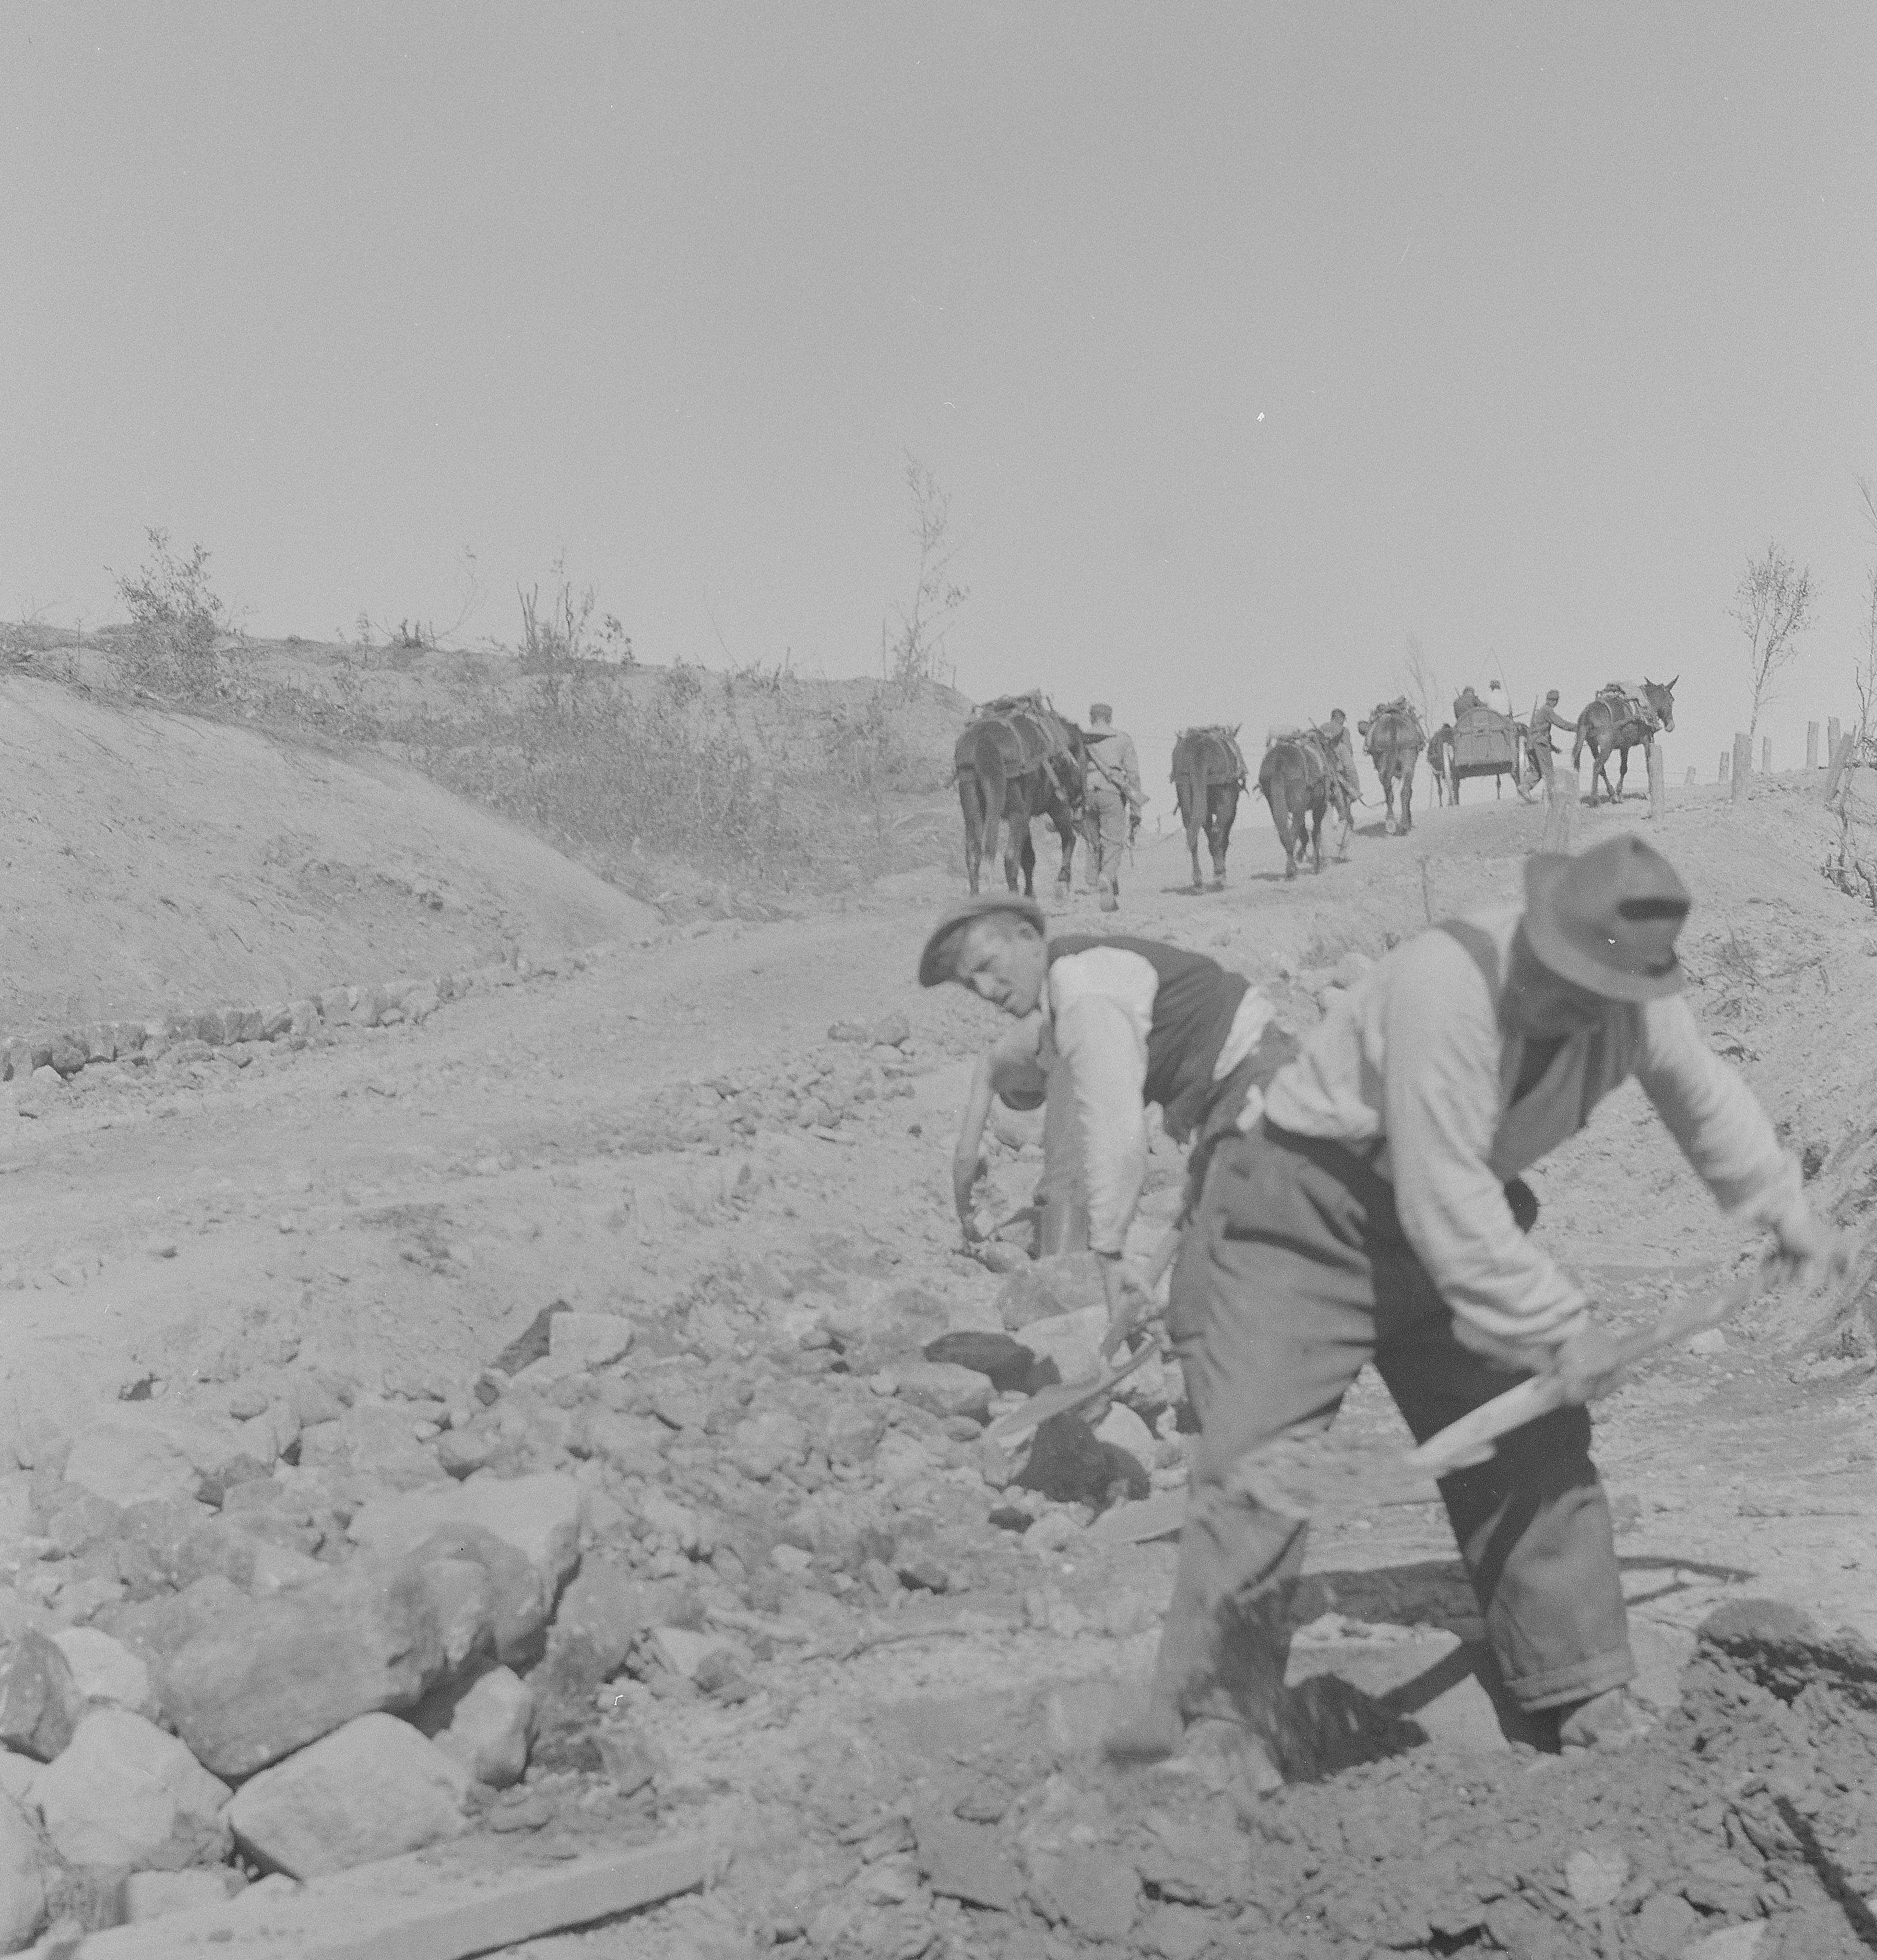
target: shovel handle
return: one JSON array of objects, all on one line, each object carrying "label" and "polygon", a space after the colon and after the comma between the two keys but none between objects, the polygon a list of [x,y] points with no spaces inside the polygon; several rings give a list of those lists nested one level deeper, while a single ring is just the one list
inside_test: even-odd
[{"label": "shovel handle", "polygon": [[[1564,1385],[1557,1375],[1546,1373],[1520,1382],[1440,1431],[1407,1456],[1409,1468],[1437,1477],[1489,1456],[1497,1440],[1565,1405]],[[1776,1263],[1776,1255],[1768,1251],[1733,1285],[1719,1296],[1688,1304],[1616,1344],[1616,1363],[1623,1369],[1723,1321],[1749,1303],[1756,1295]]]}]

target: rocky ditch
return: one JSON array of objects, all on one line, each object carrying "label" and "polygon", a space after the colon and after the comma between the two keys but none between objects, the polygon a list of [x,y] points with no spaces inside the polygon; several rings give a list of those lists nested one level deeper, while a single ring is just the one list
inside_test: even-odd
[{"label": "rocky ditch", "polygon": [[[1134,1401],[1058,1421],[1016,1453],[988,1442],[985,1426],[1036,1388],[1092,1368],[1102,1318],[1086,1260],[1020,1276],[1004,1287],[995,1328],[959,1328],[931,1295],[876,1281],[857,1286],[786,1338],[747,1306],[637,1319],[552,1307],[472,1380],[361,1382],[297,1365],[291,1342],[234,1381],[155,1394],[148,1378],[70,1433],[28,1424],[0,1494],[12,1580],[0,1600],[0,1950],[17,1950],[49,1921],[84,1929],[181,1908],[255,1882],[291,1885],[469,1833],[603,1832],[628,1843],[657,1831],[673,1784],[641,1718],[656,1705],[736,1707],[791,1662],[861,1652],[919,1621],[919,1605],[967,1615],[975,1599],[1024,1602],[1019,1615],[1067,1628],[1077,1611],[1042,1583],[1043,1560],[1083,1537],[1105,1508],[1184,1478],[1178,1410],[1158,1370],[1128,1385]],[[1112,1631],[1141,1631],[1139,1602],[1118,1602]]]}]

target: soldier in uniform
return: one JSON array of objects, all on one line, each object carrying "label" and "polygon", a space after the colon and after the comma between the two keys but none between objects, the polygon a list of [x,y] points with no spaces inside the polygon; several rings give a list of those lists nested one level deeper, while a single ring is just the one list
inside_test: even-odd
[{"label": "soldier in uniform", "polygon": [[1319,725],[1316,730],[1331,758],[1337,778],[1352,805],[1360,801],[1361,793],[1353,745],[1344,712],[1340,708],[1332,710],[1328,724]]},{"label": "soldier in uniform", "polygon": [[1129,735],[1112,727],[1112,708],[1108,703],[1092,704],[1086,739],[1089,763],[1085,778],[1085,806],[1089,818],[1090,868],[1100,895],[1100,908],[1106,912],[1118,909],[1118,878],[1121,854],[1144,800],[1135,747]]},{"label": "soldier in uniform", "polygon": [[1548,692],[1542,703],[1535,707],[1529,726],[1528,749],[1535,768],[1549,796],[1554,777],[1552,759],[1556,749],[1551,735],[1553,730],[1573,728],[1575,724],[1559,712],[1560,691],[1554,688]]}]

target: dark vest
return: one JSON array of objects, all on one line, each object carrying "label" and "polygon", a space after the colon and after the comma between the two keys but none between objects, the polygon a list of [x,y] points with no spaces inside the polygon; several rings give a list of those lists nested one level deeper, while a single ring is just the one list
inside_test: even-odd
[{"label": "dark vest", "polygon": [[1138,956],[1153,966],[1158,979],[1147,1042],[1147,1068],[1143,1101],[1160,1104],[1166,1130],[1181,1141],[1199,1122],[1221,1087],[1213,1083],[1213,1071],[1249,982],[1205,956],[1143,938],[1076,934],[1051,940],[1047,948],[1049,963],[1104,946]]}]

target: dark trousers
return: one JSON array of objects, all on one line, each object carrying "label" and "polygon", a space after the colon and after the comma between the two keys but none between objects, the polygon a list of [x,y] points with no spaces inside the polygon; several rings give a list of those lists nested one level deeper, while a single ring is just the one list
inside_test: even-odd
[{"label": "dark trousers", "polygon": [[[1172,1279],[1168,1322],[1200,1426],[1175,1590],[1156,1668],[1155,1700],[1163,1712],[1237,1720],[1277,1742],[1289,1641],[1288,1605],[1304,1558],[1306,1524],[1261,1504],[1233,1479],[1241,1459],[1279,1436],[1325,1428],[1365,1363],[1373,1360],[1415,1437],[1422,1440],[1519,1379],[1456,1342],[1450,1313],[1401,1232],[1391,1185],[1343,1147],[1266,1129],[1226,1139],[1216,1149]],[[1633,1678],[1609,1510],[1589,1452],[1589,1416],[1576,1408],[1557,1411],[1505,1439],[1491,1462],[1451,1475],[1440,1487],[1506,1687],[1528,1710],[1579,1702]]]}]

